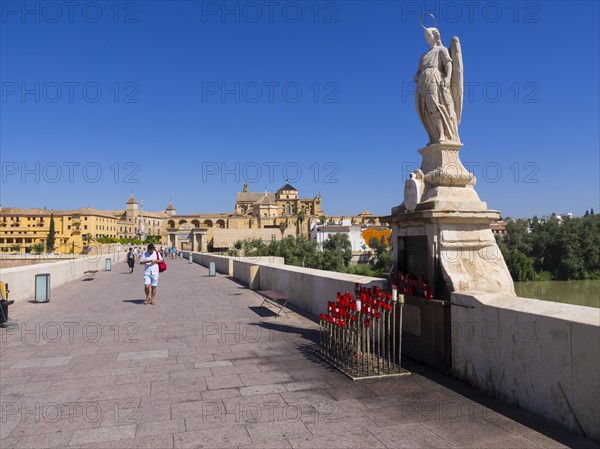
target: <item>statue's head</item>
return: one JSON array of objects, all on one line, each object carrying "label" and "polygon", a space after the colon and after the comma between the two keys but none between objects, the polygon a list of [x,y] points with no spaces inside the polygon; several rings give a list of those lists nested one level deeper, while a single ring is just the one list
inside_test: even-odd
[{"label": "statue's head", "polygon": [[429,27],[431,28],[424,28],[424,32],[425,38],[427,42],[429,45],[433,45],[441,40],[440,34],[438,29],[433,27]]},{"label": "statue's head", "polygon": [[425,38],[429,45],[433,45],[441,40],[439,31],[436,26],[437,26],[437,21],[434,15],[430,13],[425,13],[432,18],[434,22],[434,27],[425,27],[421,16],[419,19],[420,23],[424,31]]}]

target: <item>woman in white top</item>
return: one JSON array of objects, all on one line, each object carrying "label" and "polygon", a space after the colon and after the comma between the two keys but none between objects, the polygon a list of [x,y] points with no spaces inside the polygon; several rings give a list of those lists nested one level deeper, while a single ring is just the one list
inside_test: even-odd
[{"label": "woman in white top", "polygon": [[145,294],[146,298],[143,305],[149,304],[154,305],[159,275],[159,268],[158,266],[163,260],[159,252],[155,248],[155,247],[152,243],[148,245],[147,250],[140,258],[140,263],[144,265],[144,278]]}]

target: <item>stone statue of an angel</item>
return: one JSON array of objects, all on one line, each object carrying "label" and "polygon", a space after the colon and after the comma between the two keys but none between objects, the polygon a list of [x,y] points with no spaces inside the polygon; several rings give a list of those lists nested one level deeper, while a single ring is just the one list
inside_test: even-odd
[{"label": "stone statue of an angel", "polygon": [[440,143],[460,143],[458,128],[461,119],[463,100],[463,69],[461,47],[458,37],[453,37],[449,49],[443,46],[439,31],[436,27],[435,16],[429,14],[434,20],[434,27],[425,27],[421,21],[427,43],[431,46],[430,50],[421,57],[418,70],[414,78],[417,87],[416,92],[416,106],[419,117],[429,137],[429,145]]}]

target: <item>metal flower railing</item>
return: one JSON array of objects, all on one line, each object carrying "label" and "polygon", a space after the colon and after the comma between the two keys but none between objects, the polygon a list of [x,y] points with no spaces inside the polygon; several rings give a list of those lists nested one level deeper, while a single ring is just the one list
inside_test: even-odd
[{"label": "metal flower railing", "polygon": [[398,296],[396,288],[389,292],[384,292],[378,287],[366,287],[356,283],[354,296],[350,292],[337,293],[337,301],[328,301],[328,313],[320,315],[319,326],[320,346],[319,355],[351,378],[355,379],[378,376],[392,376],[410,374],[400,366],[401,358],[401,340],[403,295]]}]

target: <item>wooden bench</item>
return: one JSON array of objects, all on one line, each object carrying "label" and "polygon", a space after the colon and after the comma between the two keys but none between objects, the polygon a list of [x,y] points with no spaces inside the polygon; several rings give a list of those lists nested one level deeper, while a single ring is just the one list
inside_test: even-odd
[{"label": "wooden bench", "polygon": [[89,270],[84,272],[84,276],[85,275],[87,276],[82,280],[87,281],[94,280],[98,270]]},{"label": "wooden bench", "polygon": [[285,307],[292,299],[290,296],[278,291],[272,290],[265,290],[263,291],[256,291],[263,297],[263,301],[260,306],[262,307],[265,302],[270,303],[280,308],[277,313],[278,317],[282,311],[288,318],[288,316],[284,309]]}]

